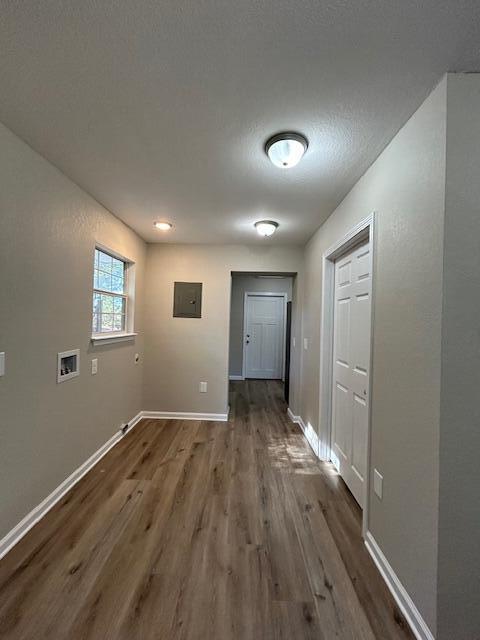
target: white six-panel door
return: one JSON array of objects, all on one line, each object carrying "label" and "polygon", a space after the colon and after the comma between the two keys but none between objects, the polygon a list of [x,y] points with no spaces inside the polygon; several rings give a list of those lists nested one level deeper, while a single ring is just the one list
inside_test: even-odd
[{"label": "white six-panel door", "polygon": [[279,379],[283,377],[282,367],[283,363],[283,343],[285,298],[281,296],[256,295],[248,294],[245,301],[246,306],[244,334],[245,348],[245,378]]},{"label": "white six-panel door", "polygon": [[334,351],[333,369],[332,428],[332,458],[343,478],[361,507],[364,507],[367,466],[367,453],[370,361],[371,311],[371,258],[370,245],[368,241],[335,261]]}]

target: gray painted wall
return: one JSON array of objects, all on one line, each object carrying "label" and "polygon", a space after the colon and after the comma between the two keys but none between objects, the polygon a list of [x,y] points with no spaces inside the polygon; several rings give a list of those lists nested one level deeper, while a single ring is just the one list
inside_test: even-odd
[{"label": "gray painted wall", "polygon": [[[134,353],[144,354],[142,336],[138,336],[135,343],[92,348],[90,344],[94,246],[99,241],[136,262],[137,298],[136,329],[142,330],[142,302],[146,245],[128,228],[2,125],[0,126],[0,351],[6,351],[6,375],[0,379],[0,539],[95,451],[110,438],[123,422],[135,416],[142,407],[142,364],[134,364]],[[60,384],[56,383],[56,364],[57,352],[74,348],[81,349],[81,376]],[[98,375],[90,374],[90,360],[98,357]]]},{"label": "gray painted wall", "polygon": [[[301,273],[303,265],[303,249],[295,247],[271,247],[266,242],[264,247],[201,245],[148,245],[145,320],[145,338],[148,345],[145,361],[145,386],[144,405],[146,410],[156,410],[217,413],[225,413],[228,403],[228,374],[231,271]],[[203,282],[202,319],[172,318],[173,284],[176,280]],[[292,371],[299,370],[299,357],[295,352],[292,356]],[[200,381],[208,381],[208,393],[200,393],[198,387]],[[300,333],[300,321],[295,316],[292,330]],[[292,391],[293,402],[298,394],[299,375]]]},{"label": "gray painted wall", "polygon": [[438,640],[472,640],[480,637],[480,406],[478,399],[480,384],[480,81],[480,75],[451,74],[448,78],[446,205],[443,303],[440,453],[439,557],[438,576]]},{"label": "gray painted wall", "polygon": [[319,425],[319,352],[322,276],[322,254],[359,221],[376,210],[375,269],[372,423],[372,468],[377,467],[384,477],[384,493],[382,502],[372,492],[369,529],[428,624],[434,631],[436,620],[438,474],[438,450],[440,403],[440,368],[445,159],[446,105],[446,84],[444,80],[400,131],[327,221],[317,232],[306,247],[304,281],[303,336],[309,338],[310,349],[303,352],[302,373],[302,399],[299,413],[319,431],[320,438],[325,439],[329,425]]},{"label": "gray painted wall", "polygon": [[240,276],[235,275],[232,277],[231,294],[230,331],[229,350],[229,375],[241,376],[243,364],[243,336],[244,306],[244,296],[245,292],[264,292],[283,293],[287,294],[287,301],[292,301],[292,277],[286,277],[282,279],[274,278],[258,278],[252,275]]}]

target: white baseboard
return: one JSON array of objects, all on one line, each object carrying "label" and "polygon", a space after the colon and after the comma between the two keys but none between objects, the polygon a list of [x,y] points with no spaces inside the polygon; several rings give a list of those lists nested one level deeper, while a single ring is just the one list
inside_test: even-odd
[{"label": "white baseboard", "polygon": [[151,411],[142,411],[142,418],[149,419],[167,419],[207,421],[219,421],[224,422],[228,421],[228,413],[203,413],[181,412],[173,412]]},{"label": "white baseboard", "polygon": [[305,436],[317,458],[319,458],[319,440],[318,436],[316,432],[310,423],[307,423],[304,427],[304,432]]},{"label": "white baseboard", "polygon": [[319,439],[317,434],[310,423],[305,424],[302,417],[294,414],[289,407],[286,412],[290,418],[294,423],[299,424],[309,444],[317,458],[319,457]]},{"label": "white baseboard", "polygon": [[0,559],[8,553],[26,534],[30,529],[44,517],[63,496],[105,456],[107,452],[121,440],[142,418],[142,412],[141,412],[128,422],[128,428],[124,433],[120,430],[116,433],[66,479],[48,496],[30,512],[9,532],[0,540]]},{"label": "white baseboard", "polygon": [[229,375],[229,380],[232,381],[241,381],[245,380],[244,376],[240,375]]},{"label": "white baseboard", "polygon": [[300,416],[294,415],[289,406],[287,409],[287,414],[291,420],[293,422],[300,425],[302,427],[302,431],[303,429],[302,424],[303,426],[303,422]]},{"label": "white baseboard", "polygon": [[412,630],[417,640],[436,640],[414,603],[381,550],[371,533],[367,532],[365,539],[365,544],[379,571]]}]

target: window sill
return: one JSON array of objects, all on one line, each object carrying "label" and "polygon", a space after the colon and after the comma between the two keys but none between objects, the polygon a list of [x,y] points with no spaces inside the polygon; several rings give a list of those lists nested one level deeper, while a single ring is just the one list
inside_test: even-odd
[{"label": "window sill", "polygon": [[95,335],[91,337],[92,344],[97,345],[105,345],[117,343],[122,342],[133,341],[138,334],[133,332],[129,333],[110,334],[100,335]]}]

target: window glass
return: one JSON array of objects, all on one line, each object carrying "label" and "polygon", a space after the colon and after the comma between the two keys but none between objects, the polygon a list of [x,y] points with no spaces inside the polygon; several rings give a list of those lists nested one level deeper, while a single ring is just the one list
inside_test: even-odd
[{"label": "window glass", "polygon": [[126,327],[126,308],[127,304],[126,287],[126,263],[119,259],[99,249],[96,249],[94,259],[94,282],[92,328],[93,334],[123,332]]}]

